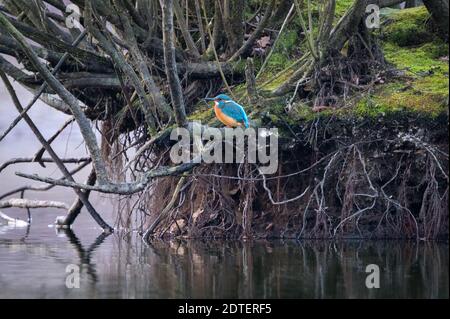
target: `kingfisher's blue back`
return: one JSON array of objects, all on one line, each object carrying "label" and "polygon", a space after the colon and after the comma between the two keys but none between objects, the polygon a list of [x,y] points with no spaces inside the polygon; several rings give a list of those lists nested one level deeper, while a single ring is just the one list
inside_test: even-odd
[{"label": "kingfisher's blue back", "polygon": [[243,123],[246,128],[250,127],[249,126],[249,121],[245,111],[243,107],[239,104],[232,100],[231,98],[224,94],[220,94],[215,98],[214,99],[223,113],[227,116],[234,119],[236,121],[240,123]]}]

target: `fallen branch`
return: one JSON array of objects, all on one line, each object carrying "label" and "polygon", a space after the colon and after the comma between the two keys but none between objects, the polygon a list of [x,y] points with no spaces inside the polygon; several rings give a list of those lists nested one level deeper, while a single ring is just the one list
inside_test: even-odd
[{"label": "fallen branch", "polygon": [[13,218],[7,215],[0,211],[0,219],[2,219],[6,221],[8,225],[12,225],[18,227],[25,227],[29,226],[29,222],[24,221],[20,219]]},{"label": "fallen branch", "polygon": [[147,172],[136,182],[124,183],[114,183],[95,185],[97,186],[83,184],[68,180],[59,180],[46,177],[42,177],[36,174],[28,174],[16,172],[16,175],[22,177],[54,185],[68,187],[76,189],[82,189],[96,191],[103,193],[126,195],[130,195],[138,192],[144,190],[151,180],[151,179],[155,178],[179,175],[190,170],[200,164],[194,159],[193,161],[173,167],[160,167]]},{"label": "fallen branch", "polygon": [[0,208],[50,208],[69,209],[69,207],[66,203],[54,201],[40,200],[36,200],[22,199],[14,198],[8,200],[0,201]]}]

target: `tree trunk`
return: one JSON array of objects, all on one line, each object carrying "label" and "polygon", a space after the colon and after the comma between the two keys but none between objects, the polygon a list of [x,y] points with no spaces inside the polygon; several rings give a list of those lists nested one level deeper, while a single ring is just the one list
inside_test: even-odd
[{"label": "tree trunk", "polygon": [[423,0],[424,3],[431,15],[434,22],[435,22],[441,33],[441,37],[446,41],[448,41],[449,29],[449,0]]},{"label": "tree trunk", "polygon": [[164,57],[166,73],[169,85],[171,98],[177,124],[180,126],[186,126],[186,115],[183,94],[179,77],[178,76],[177,67],[175,57],[174,35],[173,16],[173,0],[160,0],[162,11],[163,38],[164,52]]},{"label": "tree trunk", "polygon": [[221,14],[220,3],[219,1],[215,1],[214,6],[214,12],[213,25],[212,38],[213,38],[210,42],[207,50],[205,54],[208,58],[214,56],[213,50],[219,50],[219,49],[224,41],[224,26],[222,16]]},{"label": "tree trunk", "polygon": [[223,21],[225,28],[225,32],[227,36],[228,42],[228,46],[229,54],[231,55],[239,49],[242,45],[244,39],[243,24],[243,16],[245,5],[244,0],[225,0],[223,3]]}]

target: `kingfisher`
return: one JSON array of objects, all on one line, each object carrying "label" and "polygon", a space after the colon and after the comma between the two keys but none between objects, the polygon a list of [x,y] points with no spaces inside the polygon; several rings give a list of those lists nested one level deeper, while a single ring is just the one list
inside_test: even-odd
[{"label": "kingfisher", "polygon": [[238,127],[244,125],[245,129],[249,127],[249,121],[245,111],[243,107],[234,101],[228,96],[224,94],[221,94],[213,98],[205,98],[206,101],[214,101],[214,109],[216,117],[224,124],[228,127]]}]

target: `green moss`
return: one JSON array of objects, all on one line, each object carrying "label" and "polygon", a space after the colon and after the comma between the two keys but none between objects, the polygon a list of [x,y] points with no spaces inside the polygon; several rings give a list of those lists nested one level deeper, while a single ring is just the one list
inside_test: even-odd
[{"label": "green moss", "polygon": [[272,73],[283,69],[290,64],[294,57],[298,55],[299,43],[299,37],[297,31],[291,30],[285,30],[280,36],[272,54],[269,61],[268,61],[265,73]]},{"label": "green moss", "polygon": [[424,72],[429,73],[448,74],[448,63],[439,59],[439,58],[448,54],[448,49],[442,46],[442,41],[437,39],[433,42],[430,42],[418,47],[412,47],[404,48],[392,43],[387,43],[383,45],[385,56],[388,62],[390,62],[400,69],[406,70],[409,75],[416,75],[424,73]]},{"label": "green moss", "polygon": [[270,79],[272,81],[261,87],[262,90],[271,91],[272,91],[277,88],[282,84],[289,79],[293,72],[292,70],[288,70],[283,74],[275,78],[274,78],[277,72],[274,71],[270,72],[265,72],[264,76],[261,76],[260,81],[261,83],[265,83],[266,81]]},{"label": "green moss", "polygon": [[280,47],[288,52],[293,49],[297,44],[298,46],[298,35],[297,31],[293,30],[287,30],[287,31],[283,33],[278,41],[278,43],[277,47],[280,48]]},{"label": "green moss", "polygon": [[428,53],[429,58],[437,59],[448,55],[448,51],[449,49],[448,44],[443,41],[439,38],[436,38],[433,42],[427,43],[422,46],[421,49],[422,50]]},{"label": "green moss", "polygon": [[204,124],[209,123],[211,123],[215,118],[214,112],[212,106],[206,106],[204,102],[199,102],[194,108],[196,111],[188,115],[188,121],[198,121]]},{"label": "green moss", "polygon": [[351,6],[354,2],[354,0],[338,0],[337,2],[336,0],[336,5],[335,14],[336,18],[338,18],[342,17],[345,13]]},{"label": "green moss", "polygon": [[268,66],[266,70],[272,71],[281,70],[285,67],[288,61],[288,58],[282,53],[280,53],[276,52],[272,54],[269,63],[268,61]]},{"label": "green moss", "polygon": [[400,111],[427,113],[434,116],[446,111],[448,105],[449,69],[448,62],[441,58],[448,55],[448,45],[427,29],[427,22],[429,15],[426,8],[422,7],[391,11],[388,16],[388,26],[383,30],[384,40],[382,44],[386,60],[399,70],[405,73],[403,78],[398,78],[393,81],[387,77],[387,84],[377,86],[375,92],[361,99],[357,104],[354,111],[357,115],[372,116]]},{"label": "green moss", "polygon": [[[448,63],[443,57],[448,56],[448,45],[428,29],[429,14],[423,6],[416,8],[402,10],[392,9],[383,11],[383,18],[388,20],[383,26],[381,33],[381,43],[386,59],[395,69],[399,70],[405,74],[394,78],[384,77],[385,84],[377,84],[370,93],[360,96],[353,96],[344,109],[328,110],[318,113],[313,112],[311,106],[306,104],[302,101],[296,102],[289,114],[285,112],[286,97],[277,100],[262,98],[260,103],[252,108],[246,108],[252,120],[261,120],[270,122],[280,127],[285,127],[286,123],[294,127],[298,123],[312,120],[318,117],[366,117],[373,118],[398,113],[412,113],[435,117],[447,111],[448,105],[449,68]],[[271,91],[277,88],[289,78],[295,69],[289,70],[275,79],[276,74],[284,69],[299,57],[304,44],[296,30],[296,21],[282,33],[278,43],[263,74],[258,79],[260,94],[264,96],[265,91]],[[189,117],[212,125],[216,122],[213,110],[201,103],[200,109]],[[355,0],[343,0],[336,3],[336,17],[342,16]],[[246,96],[245,83],[232,88],[234,93],[242,105],[246,105]],[[262,61],[255,58],[255,66],[260,66]],[[243,69],[246,61],[241,61],[238,67]],[[262,85],[272,78],[272,82]]]},{"label": "green moss", "polygon": [[313,113],[311,106],[301,103],[297,103],[299,104],[294,105],[293,113],[296,115],[291,117],[294,119],[300,119],[308,121],[313,119],[319,114],[314,112]]},{"label": "green moss", "polygon": [[246,61],[245,59],[241,59],[239,60],[233,64],[233,68],[236,73],[241,73],[243,74],[245,70],[246,65]]},{"label": "green moss", "polygon": [[[424,80],[402,82],[404,81],[397,81],[387,84],[378,86],[375,92],[362,98],[357,103],[352,111],[355,115],[369,117],[375,117],[379,115],[384,115],[399,112],[426,113],[434,117],[447,111],[448,92],[443,90],[448,90],[448,81],[442,81],[442,79],[429,77],[431,78]],[[426,87],[429,89],[422,89]]]},{"label": "green moss", "polygon": [[429,41],[429,39],[435,37],[429,29],[427,22],[430,16],[428,12],[424,6],[420,6],[420,7],[396,11],[388,16],[387,25],[383,30],[383,34],[387,39],[388,41],[396,44],[402,47],[404,46],[417,45]]}]

